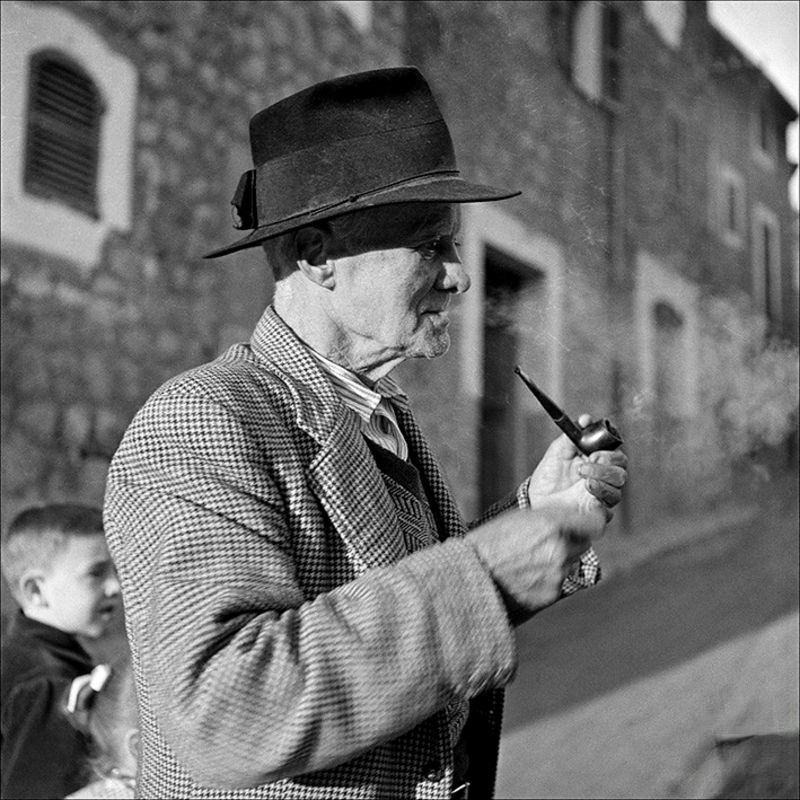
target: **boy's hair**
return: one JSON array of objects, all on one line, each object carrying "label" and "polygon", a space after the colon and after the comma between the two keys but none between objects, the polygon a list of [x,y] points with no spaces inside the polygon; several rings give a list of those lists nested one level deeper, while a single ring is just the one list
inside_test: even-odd
[{"label": "boy's hair", "polygon": [[18,592],[19,581],[24,572],[33,567],[49,568],[72,537],[103,533],[102,511],[95,507],[77,504],[62,503],[29,508],[17,515],[4,533],[2,539],[2,572],[15,596]]}]

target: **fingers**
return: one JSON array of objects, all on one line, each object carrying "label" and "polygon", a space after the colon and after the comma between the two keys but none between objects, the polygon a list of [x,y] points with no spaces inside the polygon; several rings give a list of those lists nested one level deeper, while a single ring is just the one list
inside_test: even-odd
[{"label": "fingers", "polygon": [[627,479],[627,456],[620,451],[599,451],[591,455],[588,461],[582,463],[579,469],[579,474],[586,479],[586,489],[608,508],[612,508],[622,500],[622,491]]},{"label": "fingers", "polygon": [[628,459],[625,453],[620,450],[614,450],[612,451],[605,450],[592,453],[589,457],[589,462],[603,463],[618,466],[627,469],[628,463]]},{"label": "fingers", "polygon": [[608,465],[597,463],[588,462],[580,465],[578,472],[581,477],[606,483],[616,488],[620,488],[625,485],[627,478],[627,470],[621,467]]},{"label": "fingers", "polygon": [[622,498],[622,491],[618,488],[598,480],[588,479],[586,483],[588,492],[594,496],[608,508],[612,508],[620,502]]}]

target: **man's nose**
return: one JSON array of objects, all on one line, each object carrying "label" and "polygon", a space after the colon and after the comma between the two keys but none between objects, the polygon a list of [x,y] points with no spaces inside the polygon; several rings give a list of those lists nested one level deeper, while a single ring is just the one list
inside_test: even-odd
[{"label": "man's nose", "polygon": [[438,283],[440,288],[445,291],[458,294],[466,292],[469,288],[471,284],[471,280],[459,258],[453,251],[442,261],[441,270]]}]

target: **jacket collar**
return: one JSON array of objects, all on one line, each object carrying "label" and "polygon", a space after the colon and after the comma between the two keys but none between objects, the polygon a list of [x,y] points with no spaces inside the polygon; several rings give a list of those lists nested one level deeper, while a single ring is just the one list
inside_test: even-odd
[{"label": "jacket collar", "polygon": [[91,669],[92,661],[90,656],[82,646],[76,636],[39,621],[27,617],[20,609],[13,618],[10,626],[9,635],[34,640],[42,644],[51,652],[58,654],[61,659],[77,663],[81,667],[87,666]]},{"label": "jacket collar", "polygon": [[291,396],[297,425],[319,443],[319,450],[308,465],[309,486],[325,508],[334,526],[346,542],[358,571],[393,563],[404,555],[404,543],[393,504],[361,434],[361,424],[358,415],[344,404],[325,372],[305,345],[270,306],[262,316],[251,338],[251,347],[256,357],[268,364],[270,374],[282,382]]},{"label": "jacket collar", "polygon": [[[275,311],[274,306],[269,306],[260,319],[251,337],[250,344],[256,356],[270,363],[272,373],[281,379],[293,397],[297,415],[297,424],[321,444],[342,427],[343,417],[349,417],[351,413],[346,407],[325,371],[306,345]],[[395,405],[410,412],[408,397],[392,379],[382,379],[375,388],[390,397]]]},{"label": "jacket collar", "polygon": [[274,306],[269,306],[260,319],[251,337],[250,344],[255,356],[269,363],[271,374],[281,380],[291,396],[296,413],[296,423],[322,446],[341,427],[342,419],[351,413],[346,408],[323,370],[305,345],[275,311]]}]

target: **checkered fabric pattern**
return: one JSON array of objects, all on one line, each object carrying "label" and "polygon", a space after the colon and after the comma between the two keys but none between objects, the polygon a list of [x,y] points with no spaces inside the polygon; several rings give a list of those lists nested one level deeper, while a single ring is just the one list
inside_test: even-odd
[{"label": "checkered fabric pattern", "polygon": [[500,596],[471,547],[460,539],[466,529],[406,402],[393,398],[398,421],[430,494],[432,512],[444,542],[408,553],[395,504],[361,434],[358,417],[342,403],[317,363],[271,309],[266,311],[249,345],[236,345],[216,361],[172,379],[154,394],[131,424],[109,469],[105,514],[107,539],[121,578],[138,691],[142,744],[138,796],[156,798],[447,798],[452,788],[452,744],[447,705],[467,701],[485,712],[466,722],[475,742],[490,742],[494,760],[500,720],[497,697],[515,669],[515,643]]},{"label": "checkered fabric pattern", "polygon": [[[399,476],[400,469],[412,471],[421,491],[422,486],[415,468],[396,457],[396,464],[392,465],[394,454],[388,452],[386,457],[377,461],[383,475],[387,490],[395,506],[408,554],[437,543],[438,539],[435,520],[428,503],[412,491]],[[451,746],[455,749],[469,713],[469,702],[462,699],[456,699],[449,702],[444,710],[447,717]]]}]

